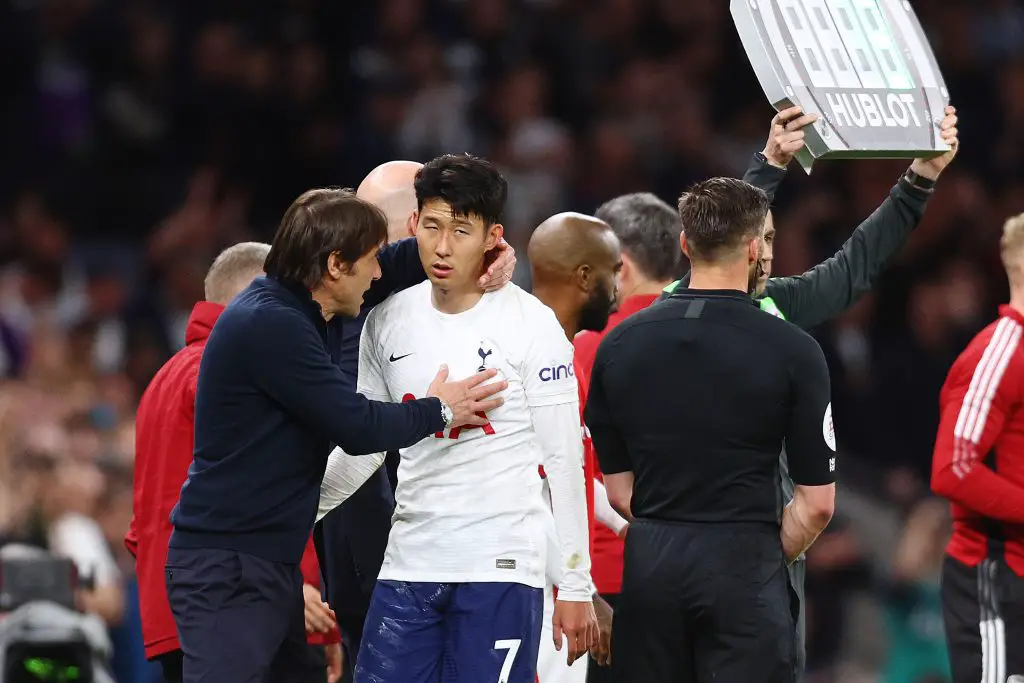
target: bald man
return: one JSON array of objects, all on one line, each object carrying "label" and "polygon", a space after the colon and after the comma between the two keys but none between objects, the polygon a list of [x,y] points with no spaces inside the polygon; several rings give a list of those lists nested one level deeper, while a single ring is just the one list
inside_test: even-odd
[{"label": "bald man", "polygon": [[[331,510],[314,528],[314,539],[323,575],[326,596],[341,629],[345,654],[345,681],[351,680],[362,637],[363,626],[374,586],[383,561],[395,505],[394,486],[398,453],[388,453],[386,467],[375,470],[343,504]],[[413,181],[422,164],[410,161],[391,161],[374,168],[358,186],[357,196],[378,206],[387,217],[389,242],[394,242],[411,237],[411,219],[417,207]],[[357,380],[359,339],[366,316],[371,309],[364,306],[359,316],[342,327],[342,343],[338,362],[342,370],[351,373],[353,383]],[[481,277],[480,285],[489,291],[508,284],[515,266],[514,250],[502,240],[486,273]],[[425,274],[416,281],[404,282],[399,290],[425,280]]]},{"label": "bald man", "polygon": [[[572,340],[581,330],[603,330],[616,303],[616,276],[622,264],[618,239],[607,224],[591,216],[570,212],[557,214],[546,220],[534,231],[528,246],[534,295],[554,312],[568,339]],[[552,588],[559,580],[557,563],[549,561],[545,594],[545,614],[538,663],[538,683],[582,683],[586,680],[588,663],[585,657],[569,666],[555,649],[551,629],[554,601]],[[581,416],[581,424],[584,441],[584,474],[587,487],[588,515],[591,543],[594,536],[595,518],[617,533],[624,531],[628,523],[611,508],[602,485],[594,479],[595,462],[590,440]],[[601,629],[600,645],[591,652],[599,664],[607,664],[610,655],[611,609],[594,589],[594,602]],[[573,361],[579,387],[581,411],[586,402],[586,381],[579,364]],[[558,541],[550,525],[549,530],[549,559],[557,556]],[[544,495],[549,496],[545,481]]]},{"label": "bald man", "polygon": [[397,160],[384,163],[372,170],[360,184],[357,190],[357,196],[375,205],[384,212],[388,220],[388,238],[391,243],[413,235],[411,218],[417,207],[413,183],[415,176],[422,164],[413,161]]}]

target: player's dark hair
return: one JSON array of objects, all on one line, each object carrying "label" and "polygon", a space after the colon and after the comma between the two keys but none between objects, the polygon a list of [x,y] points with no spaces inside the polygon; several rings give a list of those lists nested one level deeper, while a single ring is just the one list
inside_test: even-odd
[{"label": "player's dark hair", "polygon": [[455,155],[447,154],[435,158],[423,165],[416,174],[414,182],[418,210],[422,210],[425,203],[433,199],[440,199],[450,205],[454,215],[466,217],[473,215],[480,217],[488,227],[500,222],[506,203],[508,191],[507,181],[495,165],[484,159],[467,154]]},{"label": "player's dark hair", "polygon": [[707,261],[713,261],[726,256],[747,241],[760,236],[770,205],[769,199],[764,191],[741,180],[722,177],[716,177],[695,184],[682,194],[678,203],[678,212],[692,257]]},{"label": "player's dark hair", "polygon": [[307,191],[297,198],[286,211],[275,234],[264,265],[265,273],[282,282],[301,285],[312,290],[321,282],[326,272],[329,255],[336,252],[343,263],[352,264],[387,241],[387,219],[378,208],[360,199],[350,189],[322,188]]},{"label": "player's dark hair", "polygon": [[596,217],[608,224],[619,239],[622,248],[636,264],[642,275],[654,281],[672,280],[681,275],[683,256],[679,248],[679,235],[681,230],[680,217],[671,206],[650,192],[641,192],[619,196],[604,203],[596,211]]}]

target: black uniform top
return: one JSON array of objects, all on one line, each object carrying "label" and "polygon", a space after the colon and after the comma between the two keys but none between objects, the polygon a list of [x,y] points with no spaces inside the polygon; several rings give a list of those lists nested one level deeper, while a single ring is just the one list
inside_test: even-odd
[{"label": "black uniform top", "polygon": [[794,325],[762,312],[748,295],[732,290],[680,290],[666,301],[627,318],[604,339],[596,355],[585,414],[603,474],[632,471],[635,479],[631,508],[635,518],[690,522],[778,522],[777,484],[780,452],[784,441],[788,444],[791,476],[798,485],[825,485],[835,481],[835,458],[828,369],[822,351],[814,339]]}]

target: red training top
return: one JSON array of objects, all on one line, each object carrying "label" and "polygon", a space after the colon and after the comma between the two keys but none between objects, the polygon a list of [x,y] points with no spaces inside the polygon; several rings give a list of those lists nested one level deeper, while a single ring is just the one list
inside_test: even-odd
[{"label": "red training top", "polygon": [[1004,556],[1008,565],[1019,575],[1024,576],[1024,388],[1024,346],[1020,343],[1024,326],[1024,314],[1004,305],[1000,309],[1000,318],[980,332],[952,365],[940,395],[941,419],[934,451],[931,486],[935,493],[951,501],[955,530],[947,548],[948,554],[972,567],[988,557]]},{"label": "red training top", "polygon": [[193,456],[194,408],[200,362],[207,338],[224,307],[208,302],[198,302],[193,309],[186,330],[186,346],[167,361],[150,382],[141,399],[136,414],[136,447],[133,494],[133,518],[125,538],[126,546],[136,559],[142,629],[146,656],[150,659],[181,648],[166,593],[164,569],[172,527],[169,516],[177,501]]},{"label": "red training top", "polygon": [[[622,581],[624,545],[620,537],[602,524],[592,525],[593,535],[592,546],[593,576],[598,592],[604,594],[617,594],[621,591]],[[581,378],[586,377],[587,389],[598,346],[608,332],[629,316],[651,305],[660,295],[637,295],[625,299],[619,309],[611,315],[605,329],[600,332],[584,332],[576,336],[574,341],[576,362],[578,367],[577,376]],[[591,447],[595,476],[601,477],[596,455]]]}]

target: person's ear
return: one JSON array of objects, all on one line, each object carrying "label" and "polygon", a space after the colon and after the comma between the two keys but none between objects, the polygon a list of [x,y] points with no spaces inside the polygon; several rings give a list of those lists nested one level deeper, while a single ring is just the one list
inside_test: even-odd
[{"label": "person's ear", "polygon": [[485,240],[485,250],[488,251],[497,247],[503,237],[504,230],[502,224],[494,224],[487,229],[487,234]]},{"label": "person's ear", "polygon": [[682,253],[688,258],[686,259],[691,259],[691,256],[686,238],[685,233],[681,231],[679,240]]},{"label": "person's ear", "polygon": [[407,228],[409,235],[415,237],[417,232],[419,219],[419,211],[415,211],[410,214],[407,220]]},{"label": "person's ear", "polygon": [[748,264],[752,264],[758,262],[761,256],[761,238],[757,237],[748,242]]},{"label": "person's ear", "polygon": [[335,251],[328,254],[327,262],[326,275],[333,280],[337,280],[349,273],[349,269],[348,265],[344,263],[339,252]]},{"label": "person's ear", "polygon": [[594,272],[590,265],[586,264],[582,264],[575,269],[573,279],[579,290],[585,293],[589,293],[593,287],[594,283]]}]

